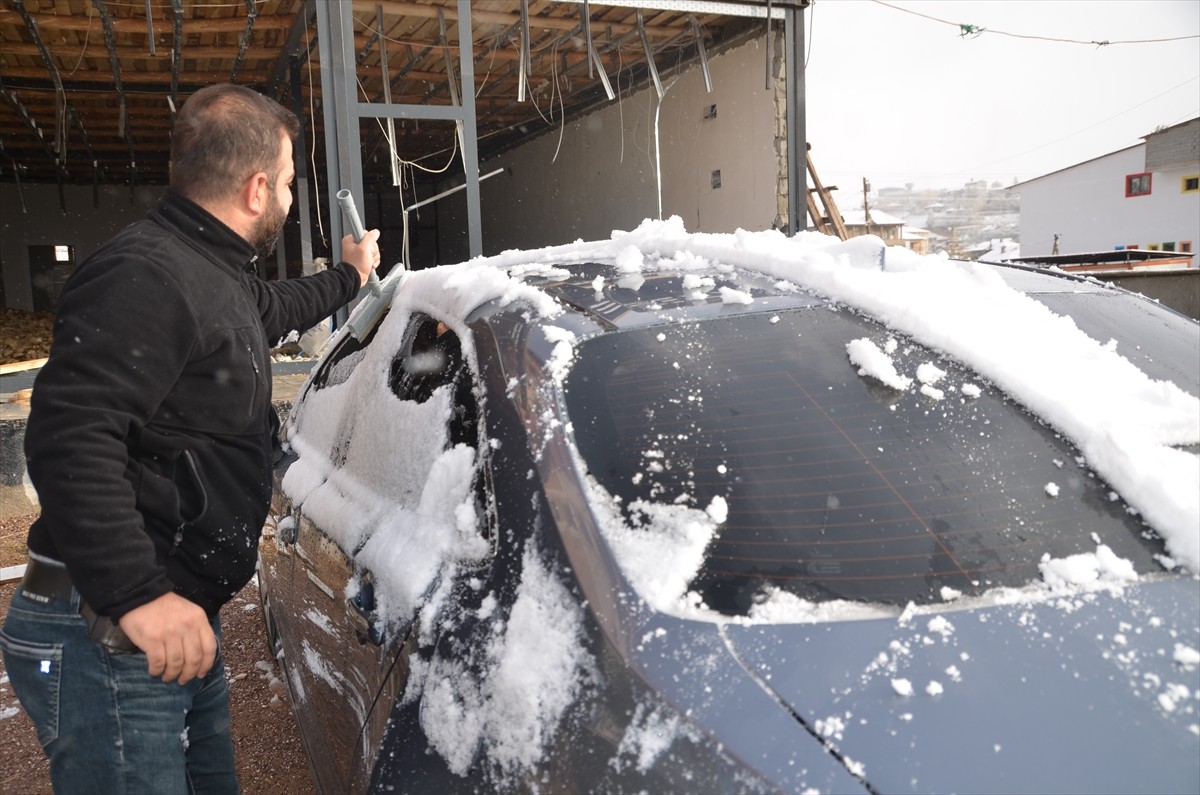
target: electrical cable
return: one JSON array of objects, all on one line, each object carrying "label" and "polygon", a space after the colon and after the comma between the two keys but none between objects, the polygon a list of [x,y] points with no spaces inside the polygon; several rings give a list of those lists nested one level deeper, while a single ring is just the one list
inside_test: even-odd
[{"label": "electrical cable", "polygon": [[483,89],[489,80],[494,67],[496,54],[498,50],[500,42],[498,34],[494,39],[493,45],[491,49],[491,57],[484,78],[475,93],[475,97],[478,99]]},{"label": "electrical cable", "polygon": [[804,63],[805,70],[807,69],[811,57],[813,41],[813,31],[815,27],[815,8],[817,4],[816,0],[812,0],[809,7],[810,10],[808,28],[808,45]]},{"label": "electrical cable", "polygon": [[557,71],[557,60],[558,40],[556,39],[551,53],[552,69],[552,90],[550,100],[551,119],[553,116],[553,102],[555,91],[558,94],[560,103],[560,132],[556,148],[551,160],[552,164],[556,162],[560,151],[565,131],[565,112],[564,101]]},{"label": "electrical cable", "polygon": [[76,64],[67,76],[69,77],[75,74],[78,70],[86,53],[90,38],[90,33],[94,16],[89,6],[88,17],[88,27],[85,33],[85,39],[79,57]]},{"label": "electrical cable", "polygon": [[[316,156],[316,130],[314,96],[315,92],[312,71],[312,58],[305,58],[309,77],[309,105],[311,138],[310,161],[313,177],[312,181],[315,198],[315,206],[317,213],[317,223],[323,246],[328,249],[329,245],[323,224],[320,195],[319,181],[316,177],[317,173]],[[309,30],[308,17],[306,13],[305,18],[305,31],[306,37],[311,43],[311,34]]]},{"label": "electrical cable", "polygon": [[[941,178],[974,172],[985,167],[1011,160],[1053,145],[1080,134],[1086,132],[1147,104],[1185,86],[1189,83],[1200,80],[1200,76],[1195,76],[1157,95],[1108,117],[1060,138],[1019,153],[978,165],[969,169],[961,169],[937,176]],[[1191,114],[1186,118],[1192,118]]]},{"label": "electrical cable", "polygon": [[1200,34],[1186,36],[1152,39],[1130,40],[1084,40],[1014,33],[963,23],[958,23],[899,6],[882,0],[871,0],[876,4],[936,22],[958,28],[962,37],[976,38],[984,33],[988,33],[1015,38],[1074,44],[1087,44],[1099,47],[1121,44],[1138,44],[1161,43],[1200,38]]}]

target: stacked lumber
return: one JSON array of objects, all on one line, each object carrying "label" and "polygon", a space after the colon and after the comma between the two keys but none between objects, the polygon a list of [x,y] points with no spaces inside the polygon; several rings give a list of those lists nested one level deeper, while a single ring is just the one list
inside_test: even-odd
[{"label": "stacked lumber", "polygon": [[0,365],[43,359],[49,355],[53,323],[53,314],[43,312],[31,312],[8,308],[0,309]]}]

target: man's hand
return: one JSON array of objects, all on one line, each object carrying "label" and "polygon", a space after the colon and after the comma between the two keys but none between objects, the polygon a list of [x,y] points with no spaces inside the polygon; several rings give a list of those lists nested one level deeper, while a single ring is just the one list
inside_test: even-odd
[{"label": "man's hand", "polygon": [[365,286],[371,273],[380,263],[381,256],[378,241],[380,234],[378,229],[368,230],[361,241],[356,242],[352,234],[345,235],[341,242],[342,260],[354,266],[360,275],[360,287]]},{"label": "man's hand", "polygon": [[169,683],[175,681],[182,685],[194,678],[206,676],[214,664],[217,648],[217,641],[205,611],[194,603],[174,593],[168,593],[127,613],[120,619],[119,624],[131,641],[146,654],[149,674]]}]

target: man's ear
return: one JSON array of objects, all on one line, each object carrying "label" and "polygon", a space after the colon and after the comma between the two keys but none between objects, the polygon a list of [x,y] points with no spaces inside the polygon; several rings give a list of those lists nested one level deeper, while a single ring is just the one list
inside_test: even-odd
[{"label": "man's ear", "polygon": [[243,183],[238,195],[243,211],[255,216],[260,215],[266,211],[269,193],[268,175],[264,172],[257,172]]}]

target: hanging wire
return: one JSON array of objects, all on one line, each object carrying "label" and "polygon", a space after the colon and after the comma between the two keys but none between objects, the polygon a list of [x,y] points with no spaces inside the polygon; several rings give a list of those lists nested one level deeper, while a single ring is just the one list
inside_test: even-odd
[{"label": "hanging wire", "polygon": [[889,3],[884,0],[871,0],[876,4],[943,24],[958,28],[962,37],[976,38],[985,32],[1007,37],[1063,43],[1094,45],[1098,47],[1123,44],[1138,44],[1161,43],[1200,38],[1200,34],[1184,36],[1150,39],[1128,40],[1085,40],[1014,33],[969,24],[954,22]]},{"label": "hanging wire", "polygon": [[499,48],[500,40],[499,36],[495,36],[491,51],[491,58],[488,65],[487,70],[481,83],[475,93],[475,97],[479,98],[491,75],[494,65],[497,52]]},{"label": "hanging wire", "polygon": [[[417,161],[409,161],[400,157],[394,141],[389,141],[390,156],[402,166],[410,166],[431,174],[439,174],[445,172],[452,166],[459,149],[456,133],[450,157],[444,166],[440,168],[431,168],[423,166]],[[384,139],[387,140],[386,132],[382,118],[376,117],[373,119],[384,135]],[[366,90],[361,80],[356,75],[356,82],[361,92],[366,96]],[[432,154],[425,157],[433,157]]]},{"label": "hanging wire", "polygon": [[550,102],[551,118],[553,115],[553,104],[554,94],[556,91],[559,97],[560,113],[560,132],[554,154],[551,160],[552,164],[556,162],[560,151],[565,131],[565,114],[564,99],[559,80],[557,64],[558,39],[555,39],[555,44],[551,52],[552,78],[553,81]]},{"label": "hanging wire", "polygon": [[79,57],[76,64],[68,74],[68,76],[74,75],[78,70],[86,53],[90,37],[90,33],[94,16],[92,12],[93,8],[89,7],[88,12],[88,26],[85,32],[85,39]]},{"label": "hanging wire", "polygon": [[[1179,84],[1138,104],[1125,109],[1113,115],[1054,140],[1040,145],[1028,150],[984,163],[968,169],[962,169],[935,176],[939,178],[974,172],[992,165],[1005,162],[1059,143],[1080,134],[1084,133],[1171,93],[1199,79],[1200,77],[1194,76]],[[1191,118],[1196,115],[1193,113],[1184,118]]]},{"label": "hanging wire", "polygon": [[815,27],[815,8],[817,4],[816,0],[812,0],[809,6],[810,12],[808,26],[808,44],[804,64],[807,70],[811,57],[813,42],[813,31]]},{"label": "hanging wire", "polygon": [[[317,213],[317,223],[323,246],[328,249],[329,244],[323,224],[319,182],[317,178],[316,149],[316,130],[314,97],[315,91],[312,69],[312,58],[307,56],[306,61],[309,79],[309,128],[312,134],[310,152],[310,160],[313,177],[312,181],[315,197],[315,205]],[[311,47],[311,34],[309,28],[308,17],[306,13],[305,18],[305,32],[309,47]]]}]

